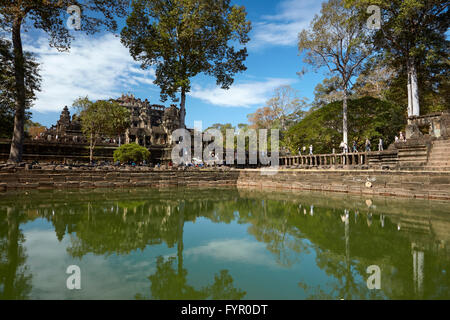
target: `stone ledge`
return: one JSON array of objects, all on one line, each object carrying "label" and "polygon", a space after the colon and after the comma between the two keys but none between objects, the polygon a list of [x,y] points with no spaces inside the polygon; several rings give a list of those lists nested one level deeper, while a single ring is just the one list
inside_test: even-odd
[{"label": "stone ledge", "polygon": [[76,170],[72,169],[65,171],[60,170],[52,172],[37,172],[21,170],[14,172],[0,172],[0,191],[6,191],[10,189],[43,189],[90,188],[117,188],[163,186],[246,186],[283,189],[292,189],[322,191],[361,194],[371,194],[431,199],[450,200],[450,172],[406,171],[360,170],[323,170],[281,169],[274,175],[267,175],[256,169],[230,170],[216,170],[212,169],[200,170],[163,170],[141,171],[104,171]]}]

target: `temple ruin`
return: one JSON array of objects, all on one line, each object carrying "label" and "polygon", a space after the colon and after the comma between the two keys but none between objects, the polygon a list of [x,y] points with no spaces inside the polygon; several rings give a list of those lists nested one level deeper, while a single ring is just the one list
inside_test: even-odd
[{"label": "temple ruin", "polygon": [[[166,108],[164,105],[152,104],[146,99],[142,100],[134,97],[134,95],[123,95],[116,100],[120,105],[126,108],[130,111],[130,127],[119,137],[110,137],[104,136],[99,139],[98,143],[117,144],[120,142],[130,143],[134,142],[145,147],[169,147],[172,145],[171,136],[172,131],[179,128],[179,110],[174,104]],[[82,132],[81,120],[75,115],[71,117],[67,106],[65,106],[57,123],[50,128],[38,138],[50,142],[77,143],[88,143]]]}]

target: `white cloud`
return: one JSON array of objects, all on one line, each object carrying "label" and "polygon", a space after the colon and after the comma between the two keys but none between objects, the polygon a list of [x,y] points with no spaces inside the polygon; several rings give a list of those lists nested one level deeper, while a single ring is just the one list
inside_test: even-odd
[{"label": "white cloud", "polygon": [[256,22],[253,27],[254,31],[252,36],[252,40],[249,45],[250,48],[257,48],[265,46],[293,46],[297,44],[297,38],[298,34],[302,29],[307,28],[314,15],[320,12],[321,5],[321,1],[313,0],[287,0],[280,3],[278,7],[278,13],[274,15],[267,15],[262,17],[262,21]]},{"label": "white cloud", "polygon": [[154,70],[141,70],[138,63],[130,56],[128,49],[123,46],[118,38],[109,33],[97,38],[89,37],[80,37],[73,43],[70,52],[59,52],[55,49],[49,47],[48,40],[43,37],[32,43],[26,43],[25,50],[37,53],[41,65],[42,91],[38,93],[34,110],[41,112],[50,111],[60,111],[64,105],[70,106],[77,97],[88,95],[90,99],[96,100],[116,97],[128,91],[132,91],[133,87],[140,85],[151,86],[155,75]]},{"label": "white cloud", "polygon": [[274,89],[282,85],[287,85],[297,81],[293,79],[270,78],[263,81],[256,81],[238,84],[235,84],[227,90],[222,89],[219,87],[207,87],[205,88],[194,84],[189,95],[214,105],[228,107],[247,107],[264,104],[268,100]]},{"label": "white cloud", "polygon": [[198,257],[202,256],[222,261],[227,261],[241,263],[276,267],[278,266],[273,258],[268,254],[264,244],[246,239],[225,239],[223,240],[218,240],[212,241],[204,245],[185,250],[184,257]]}]

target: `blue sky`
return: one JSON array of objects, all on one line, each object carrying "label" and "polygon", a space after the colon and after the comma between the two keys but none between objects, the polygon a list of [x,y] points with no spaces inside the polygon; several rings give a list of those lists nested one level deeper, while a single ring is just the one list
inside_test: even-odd
[{"label": "blue sky", "polygon": [[[320,11],[321,2],[316,0],[233,0],[234,3],[245,6],[253,28],[250,36],[251,40],[247,46],[249,55],[246,61],[247,71],[236,76],[234,83],[230,90],[223,90],[216,87],[214,78],[201,75],[191,79],[192,89],[187,98],[186,106],[187,110],[186,123],[188,127],[193,127],[194,121],[203,121],[203,129],[216,122],[237,124],[247,122],[247,115],[265,104],[279,85],[289,84],[298,91],[298,97],[305,97],[312,101],[314,88],[324,78],[324,74],[309,72],[300,78],[296,73],[304,67],[297,48],[297,33],[308,26],[314,15]],[[154,77],[154,70],[141,70],[138,63],[131,58],[126,48],[121,45],[118,37],[108,33],[100,33],[89,37],[79,32],[74,33],[76,38],[69,53],[61,53],[49,47],[47,34],[32,31],[24,34],[24,49],[37,54],[41,63],[42,89],[32,110],[33,120],[49,127],[56,122],[64,105],[70,106],[75,98],[87,95],[93,100],[119,97],[123,93],[131,93],[140,98],[148,98],[151,103],[159,104],[159,88],[152,83]],[[164,104],[169,105],[170,100]]]}]

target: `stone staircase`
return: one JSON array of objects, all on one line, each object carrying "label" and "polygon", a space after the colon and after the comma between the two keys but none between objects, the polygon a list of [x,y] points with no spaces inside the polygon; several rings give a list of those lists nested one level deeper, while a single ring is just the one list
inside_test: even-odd
[{"label": "stone staircase", "polygon": [[397,156],[399,164],[402,167],[408,168],[409,167],[413,168],[416,167],[422,167],[427,164],[428,156],[428,147],[424,144],[413,144],[409,145],[398,144],[398,154]]},{"label": "stone staircase", "polygon": [[426,168],[431,170],[446,171],[450,171],[450,140],[437,140],[433,141],[431,150],[426,167]]},{"label": "stone staircase", "polygon": [[398,153],[395,149],[394,151],[390,150],[386,150],[386,151],[377,152],[373,152],[369,154],[368,159],[369,166],[372,168],[384,169],[391,168],[393,169],[397,167],[398,163]]}]

